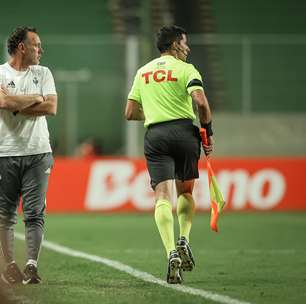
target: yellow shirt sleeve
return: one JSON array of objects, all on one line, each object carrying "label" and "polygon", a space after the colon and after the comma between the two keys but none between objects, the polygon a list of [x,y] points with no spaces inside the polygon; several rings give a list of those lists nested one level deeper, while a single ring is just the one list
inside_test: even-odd
[{"label": "yellow shirt sleeve", "polygon": [[[194,91],[200,89],[200,90],[204,90],[203,88],[203,84],[201,75],[200,74],[197,70],[192,64],[188,64],[188,65],[185,71],[185,77],[186,81],[185,84],[187,91],[189,95]],[[196,81],[194,82],[196,83],[191,86],[187,86],[194,80],[196,80],[199,82],[198,86]],[[199,84],[202,83],[202,85]]]},{"label": "yellow shirt sleeve", "polygon": [[134,100],[139,103],[141,104],[142,103],[141,100],[140,89],[139,70],[138,70],[135,76],[131,90],[128,95],[128,99]]}]

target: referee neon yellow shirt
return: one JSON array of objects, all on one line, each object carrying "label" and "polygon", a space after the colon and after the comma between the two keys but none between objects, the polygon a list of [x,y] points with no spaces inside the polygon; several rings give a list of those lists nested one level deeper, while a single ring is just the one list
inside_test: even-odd
[{"label": "referee neon yellow shirt", "polygon": [[187,87],[192,80],[202,80],[200,73],[197,71],[193,65],[177,59],[170,55],[165,55],[151,61],[139,69],[137,72],[130,92],[127,98],[137,102],[142,105],[145,117],[145,121],[144,126],[147,127],[152,124],[184,118],[188,118],[193,120],[196,118],[192,106],[192,99],[190,95],[193,91],[199,89],[203,90],[203,86],[197,85]]}]

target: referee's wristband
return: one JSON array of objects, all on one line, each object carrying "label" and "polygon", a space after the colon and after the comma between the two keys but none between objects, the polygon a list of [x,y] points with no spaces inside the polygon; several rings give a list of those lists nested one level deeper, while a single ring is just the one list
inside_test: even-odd
[{"label": "referee's wristband", "polygon": [[211,136],[213,135],[212,126],[212,121],[211,121],[207,123],[202,124],[204,123],[201,123],[201,127],[205,129],[206,130],[206,134],[207,136]]}]

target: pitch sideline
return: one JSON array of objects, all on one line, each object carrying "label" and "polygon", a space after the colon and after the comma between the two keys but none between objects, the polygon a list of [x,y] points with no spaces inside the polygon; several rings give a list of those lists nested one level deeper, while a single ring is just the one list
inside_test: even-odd
[{"label": "pitch sideline", "polygon": [[[143,281],[155,284],[171,289],[181,292],[193,295],[199,296],[208,300],[211,300],[217,303],[226,304],[252,304],[249,302],[242,301],[230,297],[199,289],[182,285],[171,285],[164,281],[150,274],[136,269],[130,266],[117,261],[90,254],[69,248],[49,241],[43,240],[42,246],[52,251],[73,257],[76,257],[84,259],[106,265],[122,272],[124,272]],[[20,240],[24,240],[25,239],[24,235],[19,233],[15,233],[15,237]]]}]

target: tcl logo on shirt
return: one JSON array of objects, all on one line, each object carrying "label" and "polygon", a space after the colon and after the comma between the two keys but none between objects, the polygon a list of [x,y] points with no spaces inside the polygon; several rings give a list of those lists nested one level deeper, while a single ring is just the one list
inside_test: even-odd
[{"label": "tcl logo on shirt", "polygon": [[178,79],[172,76],[172,70],[158,70],[153,73],[153,71],[150,71],[142,74],[142,76],[144,79],[146,84],[150,83],[152,80],[159,83],[159,82],[168,81],[177,81]]}]

